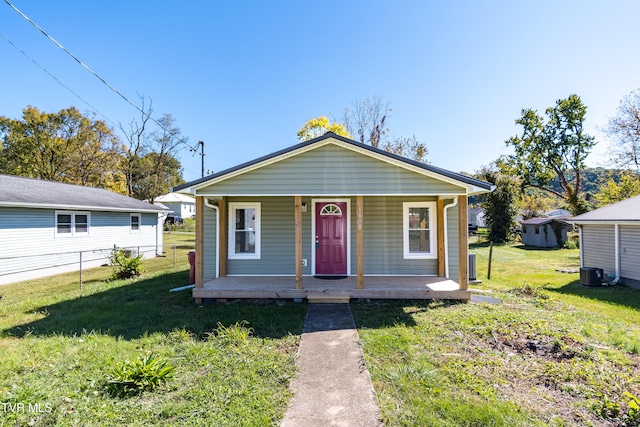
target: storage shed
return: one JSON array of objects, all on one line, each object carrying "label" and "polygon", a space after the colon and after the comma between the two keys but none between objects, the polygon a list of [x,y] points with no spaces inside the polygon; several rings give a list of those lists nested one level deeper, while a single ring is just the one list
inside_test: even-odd
[{"label": "storage shed", "polygon": [[567,233],[571,226],[565,221],[553,218],[532,218],[521,221],[522,229],[522,240],[523,244],[530,246],[547,248],[558,247],[562,247],[567,240]]}]

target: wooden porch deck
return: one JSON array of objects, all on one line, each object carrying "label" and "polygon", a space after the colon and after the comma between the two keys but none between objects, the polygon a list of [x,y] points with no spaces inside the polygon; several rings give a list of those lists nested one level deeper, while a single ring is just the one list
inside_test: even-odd
[{"label": "wooden porch deck", "polygon": [[331,280],[305,276],[302,281],[302,289],[295,289],[295,276],[232,276],[219,278],[205,283],[203,288],[194,288],[192,292],[193,297],[199,299],[220,299],[237,298],[260,299],[264,298],[285,299],[294,298],[307,299],[311,302],[348,302],[350,298],[375,299],[445,299],[470,300],[470,292],[466,290],[460,290],[457,282],[441,277],[405,276],[373,276],[364,278],[364,289],[357,289],[356,276],[351,276],[340,279]]}]

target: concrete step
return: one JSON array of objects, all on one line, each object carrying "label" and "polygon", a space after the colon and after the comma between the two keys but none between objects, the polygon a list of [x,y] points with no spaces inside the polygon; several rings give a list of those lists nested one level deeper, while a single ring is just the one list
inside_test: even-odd
[{"label": "concrete step", "polygon": [[326,293],[328,294],[320,293],[310,293],[307,297],[308,303],[349,303],[350,299],[350,295],[346,294]]}]

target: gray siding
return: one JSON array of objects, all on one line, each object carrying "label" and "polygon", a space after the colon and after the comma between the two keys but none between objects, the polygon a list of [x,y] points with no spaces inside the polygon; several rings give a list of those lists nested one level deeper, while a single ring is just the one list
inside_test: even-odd
[{"label": "gray siding", "polygon": [[[9,208],[1,207],[0,214],[0,258],[5,258],[0,264],[0,284],[39,277],[77,269],[79,261],[78,252],[83,251],[83,265],[87,267],[104,263],[114,245],[121,247],[138,248],[146,256],[154,256],[156,252],[157,213],[142,213],[140,232],[130,232],[130,214],[126,212],[90,212],[90,226],[88,235],[65,236],[55,235],[55,209]],[[22,275],[17,274],[25,270],[30,271]]]},{"label": "gray siding", "polygon": [[425,194],[463,194],[465,190],[461,187],[419,174],[367,156],[333,145],[326,145],[310,151],[220,182],[198,190],[198,194],[205,195],[287,195],[298,194],[305,195],[328,196],[360,194],[364,195]]},{"label": "gray siding", "polygon": [[640,280],[640,226],[630,226],[622,225],[619,227],[620,237],[620,275],[624,278],[636,280]]},{"label": "gray siding", "polygon": [[[416,201],[434,201],[434,198],[400,197],[369,197],[364,199],[364,244],[365,260],[364,265],[365,275],[437,275],[437,259],[404,259],[403,244],[403,202]],[[352,273],[355,274],[355,232],[352,232]],[[355,215],[352,215],[352,230],[355,230]]]},{"label": "gray siding", "polygon": [[[434,197],[364,197],[364,225],[365,255],[364,266],[366,275],[437,275],[437,259],[403,259],[403,201],[435,201]],[[295,275],[295,256],[294,201],[293,197],[280,197],[250,198],[234,197],[227,200],[231,202],[261,202],[261,259],[227,259],[227,275]],[[216,259],[215,246],[215,211],[208,208],[205,214],[205,281],[215,278]],[[313,197],[303,197],[302,202],[307,204],[307,212],[303,212],[303,259],[307,259],[307,266],[303,268],[303,275],[310,275],[312,271],[313,232],[312,227]],[[448,229],[450,277],[456,279],[458,275],[458,217],[457,208],[450,208],[448,212],[447,225]],[[356,233],[355,198],[348,198],[350,202],[351,215],[350,222],[351,233],[350,250],[351,274],[356,274]]]},{"label": "gray siding", "polygon": [[602,268],[605,274],[615,274],[615,231],[613,225],[594,225],[586,224],[582,226],[582,240],[583,266],[593,268]]}]

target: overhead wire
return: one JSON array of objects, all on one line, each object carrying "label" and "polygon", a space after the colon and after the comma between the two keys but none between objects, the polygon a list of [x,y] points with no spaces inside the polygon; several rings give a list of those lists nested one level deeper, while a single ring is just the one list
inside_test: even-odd
[{"label": "overhead wire", "polygon": [[[189,147],[189,145],[186,140],[180,137],[131,101],[123,94],[110,84],[67,49],[51,36],[43,29],[21,11],[8,0],[4,0],[7,5],[8,5],[28,22],[41,32],[43,35],[77,62],[86,70],[94,76],[131,106],[154,123],[184,144]],[[197,147],[198,143],[197,143],[190,149],[194,150]]]},{"label": "overhead wire", "polygon": [[38,67],[52,78],[59,84],[84,103],[91,109],[101,116],[110,123],[114,126],[116,126],[114,122],[83,98],[72,90],[72,89],[65,84],[54,75],[41,65],[24,51],[4,35],[0,32],[0,37],[7,41],[8,43]]}]

